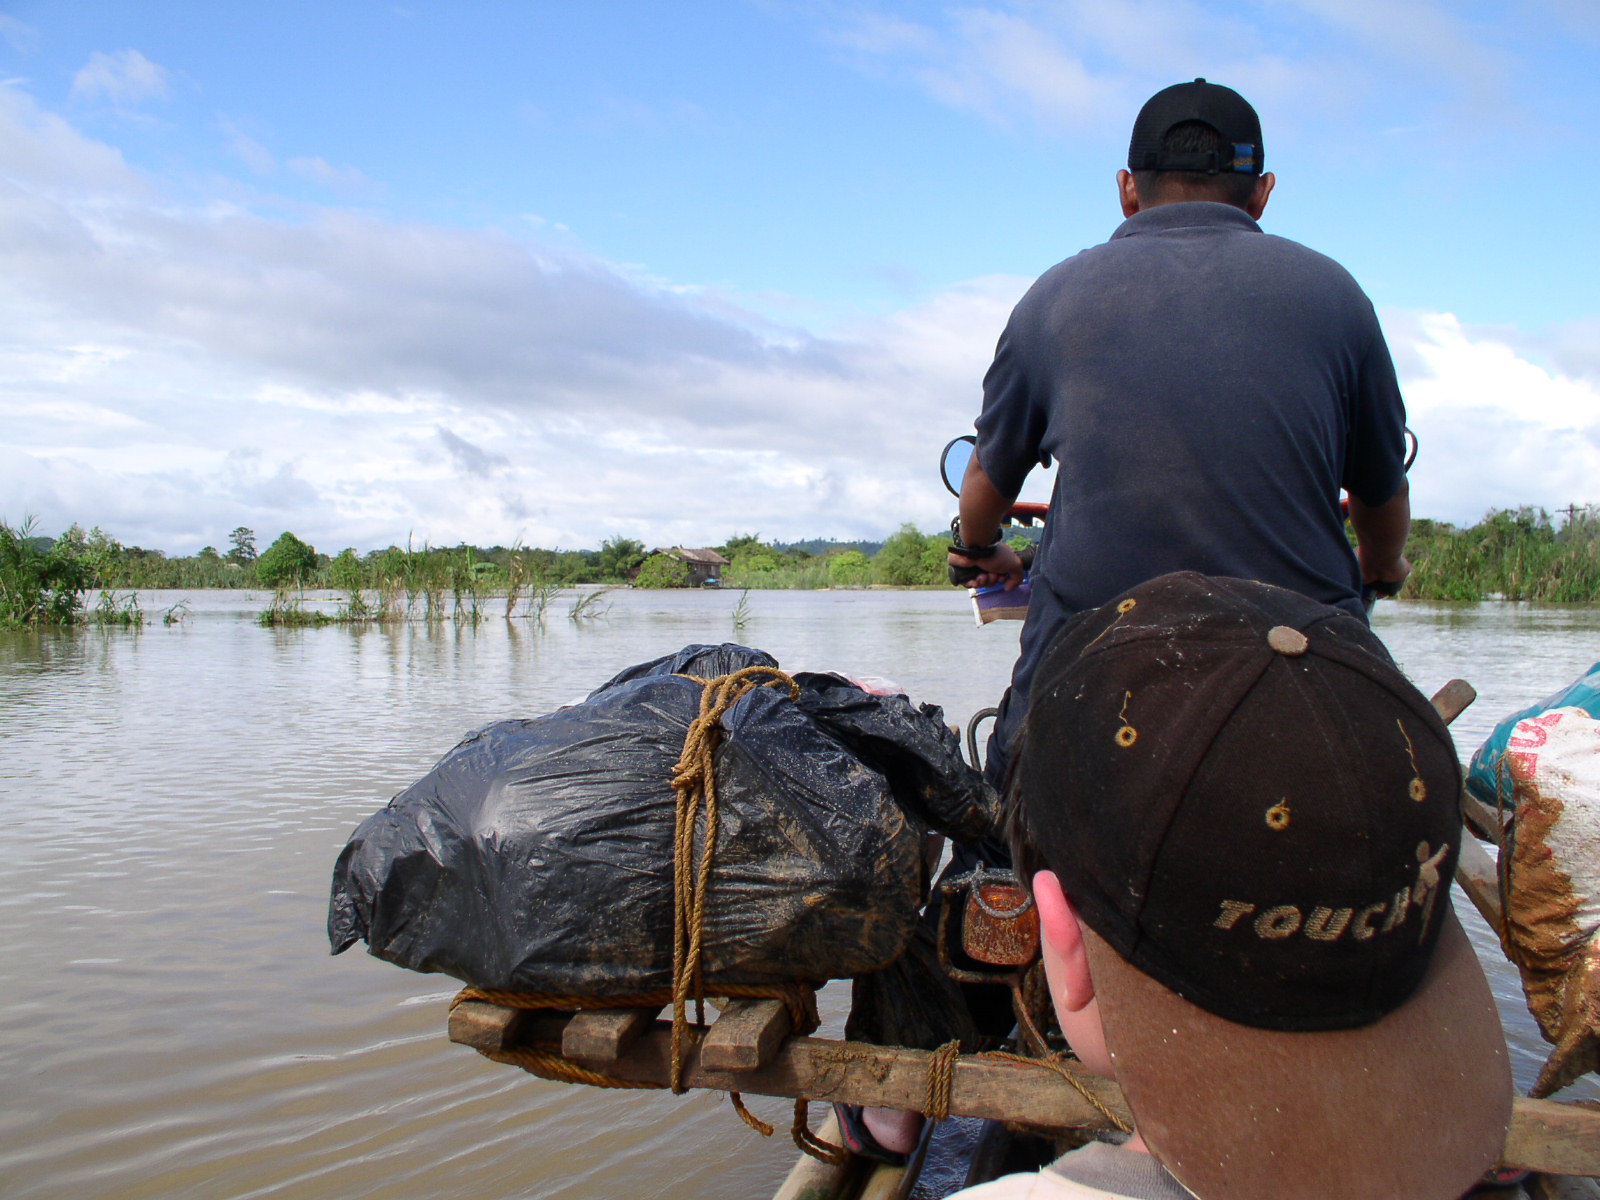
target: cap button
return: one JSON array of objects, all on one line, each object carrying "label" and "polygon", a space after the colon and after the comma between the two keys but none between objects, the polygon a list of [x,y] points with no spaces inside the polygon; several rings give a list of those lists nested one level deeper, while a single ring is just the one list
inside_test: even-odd
[{"label": "cap button", "polygon": [[1288,626],[1279,625],[1271,628],[1267,635],[1268,644],[1276,652],[1291,657],[1303,655],[1308,648],[1309,642],[1306,636],[1300,631]]}]

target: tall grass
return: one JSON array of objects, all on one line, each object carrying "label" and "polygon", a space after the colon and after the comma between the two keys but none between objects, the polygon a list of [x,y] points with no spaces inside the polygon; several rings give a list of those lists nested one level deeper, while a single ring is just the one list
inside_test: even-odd
[{"label": "tall grass", "polygon": [[568,610],[568,617],[575,622],[603,617],[610,611],[610,602],[602,602],[607,595],[615,589],[609,586],[584,593],[578,596]]},{"label": "tall grass", "polygon": [[1473,601],[1494,598],[1519,601],[1586,603],[1600,601],[1600,508],[1592,505],[1563,509],[1566,519],[1558,526],[1546,510],[1532,507],[1491,511],[1477,524],[1465,529],[1429,520],[1416,521],[1406,551],[1414,569],[1404,594],[1417,599]]},{"label": "tall grass", "polygon": [[98,601],[87,617],[90,623],[102,626],[118,626],[126,628],[138,628],[143,626],[145,619],[144,612],[138,602],[137,593],[130,592],[124,595],[110,588],[101,591]]},{"label": "tall grass", "polygon": [[0,520],[0,628],[24,628],[71,624],[81,619],[84,593],[92,584],[91,572],[85,564],[67,555],[46,540],[33,536],[34,520],[30,516],[17,527]]}]

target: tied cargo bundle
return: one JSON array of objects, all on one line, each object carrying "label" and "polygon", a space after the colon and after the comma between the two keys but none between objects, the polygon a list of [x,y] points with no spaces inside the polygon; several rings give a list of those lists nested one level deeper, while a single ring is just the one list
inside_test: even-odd
[{"label": "tied cargo bundle", "polygon": [[[444,972],[479,988],[596,995],[623,994],[671,985],[674,953],[675,772],[710,679],[777,662],[759,650],[698,646],[624,671],[580,702],[539,718],[498,722],[469,736],[420,780],[356,829],[335,866],[327,932],[336,954],[363,938],[375,956],[415,970]],[[848,977],[878,970],[900,958],[915,931],[926,885],[922,849],[929,829],[971,842],[993,832],[997,797],[961,759],[957,740],[936,707],[869,693],[837,675],[800,673],[789,687],[756,686],[721,714],[713,767],[719,820],[704,916],[705,983],[756,984]],[[694,834],[697,855],[707,833],[703,816]]]}]

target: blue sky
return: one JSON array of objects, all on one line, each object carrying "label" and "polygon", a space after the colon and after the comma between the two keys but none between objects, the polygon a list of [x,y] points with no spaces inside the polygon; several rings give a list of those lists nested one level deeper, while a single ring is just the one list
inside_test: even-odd
[{"label": "blue sky", "polygon": [[877,535],[907,520],[934,529],[950,511],[932,470],[943,440],[970,427],[985,366],[1009,308],[1039,271],[1109,234],[1118,221],[1112,182],[1136,108],[1156,88],[1200,74],[1237,87],[1257,103],[1278,188],[1263,224],[1343,261],[1380,307],[1424,451],[1412,476],[1417,512],[1465,523],[1492,506],[1600,501],[1600,235],[1584,213],[1600,172],[1592,147],[1600,96],[1600,10],[1586,0],[1453,5],[1426,0],[1153,0],[969,5],[726,1],[694,4],[0,4],[0,517],[102,525],[125,540],[187,553],[245,523],[267,538],[288,527],[329,551],[417,538],[592,546],[611,533],[704,545],[743,530],[774,538]]}]

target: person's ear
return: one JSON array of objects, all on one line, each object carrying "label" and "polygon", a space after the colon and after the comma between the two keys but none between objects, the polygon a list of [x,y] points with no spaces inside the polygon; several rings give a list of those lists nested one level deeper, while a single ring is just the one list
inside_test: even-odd
[{"label": "person's ear", "polygon": [[1245,207],[1248,214],[1253,220],[1259,220],[1264,212],[1271,194],[1275,186],[1275,174],[1268,172],[1260,176],[1250,197]]},{"label": "person's ear", "polygon": [[1041,871],[1033,878],[1033,893],[1039,914],[1042,948],[1048,976],[1060,1007],[1068,1012],[1080,1012],[1095,999],[1095,991],[1078,916],[1053,872]]},{"label": "person's ear", "polygon": [[1126,169],[1120,169],[1116,176],[1122,213],[1126,219],[1141,211],[1142,205],[1137,189],[1137,184],[1131,172]]}]

